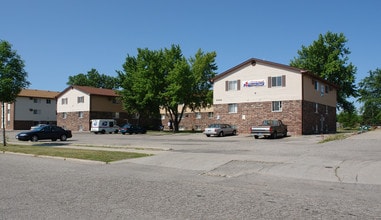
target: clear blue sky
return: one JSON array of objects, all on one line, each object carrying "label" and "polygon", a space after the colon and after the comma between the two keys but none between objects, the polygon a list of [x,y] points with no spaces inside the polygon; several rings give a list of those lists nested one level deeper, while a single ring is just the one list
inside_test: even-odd
[{"label": "clear blue sky", "polygon": [[102,74],[116,76],[115,70],[121,70],[127,55],[135,56],[138,48],[147,48],[153,50],[167,48],[174,44],[179,44],[186,57],[193,56],[200,47],[204,52],[217,51],[218,74],[250,58],[257,58],[288,65],[302,45],[308,46],[321,35],[327,32],[344,33],[348,40],[347,45],[351,52],[350,60],[358,69],[356,77],[357,82],[367,76],[369,71],[381,67],[381,15],[381,0],[350,1],[346,0],[257,0],[193,0],[189,1],[167,0],[37,0],[0,0],[0,39],[8,41],[25,62],[31,89],[58,91],[64,90],[69,76],[85,73],[94,67]]}]

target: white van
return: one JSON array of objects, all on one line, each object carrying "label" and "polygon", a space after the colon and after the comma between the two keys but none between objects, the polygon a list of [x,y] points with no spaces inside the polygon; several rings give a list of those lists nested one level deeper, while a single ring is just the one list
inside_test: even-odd
[{"label": "white van", "polygon": [[103,133],[101,134],[110,133],[118,133],[119,129],[120,128],[116,125],[116,121],[112,119],[94,119],[92,120],[91,121],[91,130],[89,131],[96,133],[94,134]]}]

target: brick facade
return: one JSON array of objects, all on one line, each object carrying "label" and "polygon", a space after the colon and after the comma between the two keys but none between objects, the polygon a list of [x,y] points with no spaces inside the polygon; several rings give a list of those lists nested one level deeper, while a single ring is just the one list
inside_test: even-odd
[{"label": "brick facade", "polygon": [[[194,131],[203,131],[209,124],[217,122],[216,121],[213,112],[188,112],[184,114],[179,125],[179,130]],[[168,115],[162,115],[162,125],[164,126],[164,130],[168,130],[169,129],[168,124],[169,119]]]},{"label": "brick facade", "polygon": [[301,121],[302,123],[302,108],[301,101],[282,101],[282,112],[271,112],[272,102],[263,102],[245,103],[241,103],[237,104],[237,113],[228,113],[228,104],[214,105],[214,113],[216,120],[222,123],[229,123],[236,126],[238,133],[245,134],[250,133],[250,128],[254,125],[259,125],[265,119],[277,119],[281,120],[288,126],[288,130],[290,135],[300,135],[302,132]]}]

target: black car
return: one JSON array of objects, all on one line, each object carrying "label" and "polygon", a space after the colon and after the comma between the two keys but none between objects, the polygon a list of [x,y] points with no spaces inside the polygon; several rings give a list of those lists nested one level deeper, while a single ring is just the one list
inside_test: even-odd
[{"label": "black car", "polygon": [[66,130],[61,127],[53,125],[48,125],[40,127],[39,127],[29,131],[22,132],[16,135],[16,139],[17,139],[21,141],[36,141],[46,139],[50,139],[53,141],[57,141],[55,140],[60,139],[62,141],[66,141],[67,139],[72,137],[72,134],[70,130]]},{"label": "black car", "polygon": [[141,133],[139,134],[144,134],[146,133],[146,129],[137,125],[127,124],[126,124],[121,127],[120,126],[119,132],[121,132],[124,136],[126,133],[130,134],[134,134],[133,133],[137,134]]}]

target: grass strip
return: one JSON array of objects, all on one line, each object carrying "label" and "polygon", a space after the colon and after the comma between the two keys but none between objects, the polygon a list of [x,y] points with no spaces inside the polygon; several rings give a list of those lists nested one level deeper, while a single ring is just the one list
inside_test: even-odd
[{"label": "grass strip", "polygon": [[41,146],[8,145],[6,146],[0,146],[0,151],[7,152],[21,153],[34,155],[37,156],[43,155],[46,156],[50,156],[66,158],[71,158],[87,160],[100,161],[107,163],[127,159],[138,158],[142,157],[151,156],[150,154],[139,153],[129,152],[111,151],[95,150],[89,150],[79,149],[51,147]]},{"label": "grass strip", "polygon": [[342,140],[348,138],[346,137],[350,136],[342,133],[341,134],[337,134],[329,136],[323,140],[318,142],[319,143],[324,143],[332,141]]}]

